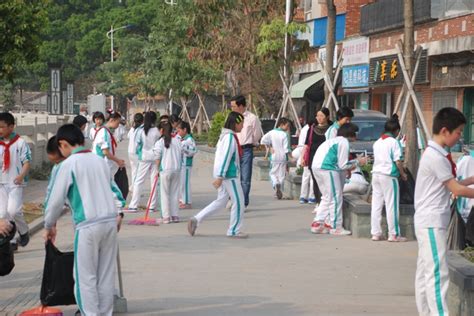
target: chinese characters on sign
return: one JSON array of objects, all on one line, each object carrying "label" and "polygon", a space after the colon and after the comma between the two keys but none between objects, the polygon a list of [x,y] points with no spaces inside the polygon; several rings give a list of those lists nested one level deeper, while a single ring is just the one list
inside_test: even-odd
[{"label": "chinese characters on sign", "polygon": [[353,66],[343,67],[343,73],[342,84],[343,88],[354,88],[367,87],[369,80],[369,65],[359,65]]},{"label": "chinese characters on sign", "polygon": [[349,40],[343,42],[343,66],[353,65],[360,64],[367,64],[369,61],[368,57],[369,55],[369,39],[365,37]]}]

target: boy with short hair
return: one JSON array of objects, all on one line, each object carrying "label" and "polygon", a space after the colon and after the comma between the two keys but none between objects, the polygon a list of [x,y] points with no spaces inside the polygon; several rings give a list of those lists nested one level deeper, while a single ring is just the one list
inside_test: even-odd
[{"label": "boy with short hair", "polygon": [[6,111],[0,114],[0,210],[0,219],[15,221],[20,237],[18,242],[23,248],[29,243],[29,234],[28,225],[25,220],[22,212],[23,198],[23,189],[28,181],[27,176],[30,168],[31,158],[30,148],[24,139],[14,132],[15,122],[14,116]]},{"label": "boy with short hair", "polygon": [[59,128],[56,137],[60,152],[66,158],[59,166],[56,174],[51,180],[51,186],[45,201],[45,239],[54,242],[56,235],[56,222],[60,216],[63,205],[67,201],[71,208],[75,230],[74,248],[75,256],[74,268],[75,290],[75,297],[80,310],[83,315],[112,315],[113,307],[114,281],[117,246],[117,231],[120,227],[123,214],[119,213],[114,202],[114,195],[117,191],[110,175],[110,171],[103,160],[84,148],[84,137],[81,131],[75,126],[70,123]]},{"label": "boy with short hair", "polygon": [[[333,235],[351,235],[350,231],[344,229],[342,225],[343,219],[342,213],[343,193],[343,187],[346,177],[348,171],[355,169],[356,164],[362,165],[366,163],[366,158],[357,158],[357,160],[349,160],[349,155],[350,151],[349,142],[354,141],[358,130],[358,126],[351,123],[346,123],[340,127],[336,138],[330,139],[321,144],[317,150],[313,160],[312,169],[322,194],[321,201],[317,209],[316,214],[311,226],[311,232],[317,234],[322,234],[329,233]],[[326,221],[329,216],[329,222]]]},{"label": "boy with short hair", "polygon": [[336,116],[336,122],[333,123],[328,129],[325,134],[326,140],[332,139],[338,136],[337,133],[338,133],[338,129],[343,125],[347,123],[350,123],[354,114],[352,110],[348,107],[342,107],[337,111]]},{"label": "boy with short hair", "polygon": [[279,119],[277,128],[270,131],[262,137],[261,142],[264,145],[271,148],[271,153],[270,157],[271,165],[270,176],[273,188],[278,199],[282,199],[282,193],[284,181],[286,175],[288,159],[288,156],[291,151],[291,143],[289,137],[290,121],[285,117]]},{"label": "boy with short hair", "polygon": [[448,315],[447,294],[449,283],[449,274],[447,260],[447,229],[450,219],[450,191],[453,195],[474,198],[474,190],[466,186],[474,183],[474,177],[470,177],[461,181],[456,181],[456,166],[452,160],[451,155],[445,148],[454,146],[461,137],[466,120],[463,114],[455,108],[443,108],[435,115],[433,123],[433,140],[428,141],[428,146],[421,158],[418,170],[415,189],[415,213],[414,217],[415,231],[418,244],[418,255],[415,286],[417,308],[420,315]]}]

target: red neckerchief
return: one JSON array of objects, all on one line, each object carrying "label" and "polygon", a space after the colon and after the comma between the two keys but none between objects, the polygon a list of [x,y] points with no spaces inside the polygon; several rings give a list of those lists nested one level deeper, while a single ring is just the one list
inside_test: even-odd
[{"label": "red neckerchief", "polygon": [[108,132],[111,138],[112,142],[112,146],[111,151],[112,151],[112,155],[115,155],[115,149],[117,146],[116,140],[115,139],[113,135],[109,129],[105,126],[101,126],[94,136],[94,141],[97,136],[98,132],[103,128]]},{"label": "red neckerchief", "polygon": [[91,153],[91,150],[87,149],[83,149],[85,150],[81,150],[75,153],[75,154],[86,153]]},{"label": "red neckerchief", "polygon": [[457,167],[452,158],[451,152],[450,154],[449,152],[446,156],[446,157],[449,161],[451,165],[451,170],[454,177],[456,178],[457,176],[456,177],[457,171]]},{"label": "red neckerchief", "polygon": [[243,154],[242,147],[241,148],[239,140],[236,134],[234,132],[233,134],[234,138],[236,141],[238,150],[239,158],[242,158]]},{"label": "red neckerchief", "polygon": [[8,170],[10,166],[10,147],[21,137],[17,134],[7,143],[4,141],[0,141],[0,146],[2,146],[5,148],[4,152],[3,171],[4,172]]},{"label": "red neckerchief", "polygon": [[384,140],[388,138],[393,137],[393,135],[385,133],[381,135],[381,139],[383,139]]}]

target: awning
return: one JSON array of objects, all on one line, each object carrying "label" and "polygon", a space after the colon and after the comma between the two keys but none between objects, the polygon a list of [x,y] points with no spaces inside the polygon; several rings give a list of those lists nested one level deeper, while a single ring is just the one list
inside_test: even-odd
[{"label": "awning", "polygon": [[293,85],[290,92],[291,98],[303,98],[306,91],[308,89],[319,81],[323,79],[323,75],[321,71],[317,73],[312,75],[300,81]]}]

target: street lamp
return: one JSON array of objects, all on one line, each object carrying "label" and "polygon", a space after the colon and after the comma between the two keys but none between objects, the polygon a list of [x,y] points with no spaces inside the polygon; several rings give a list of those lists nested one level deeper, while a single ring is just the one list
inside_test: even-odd
[{"label": "street lamp", "polygon": [[[106,35],[111,41],[111,48],[110,50],[111,62],[114,62],[114,54],[113,56],[114,48],[114,44],[113,42],[114,38],[113,36],[115,31],[117,31],[121,29],[127,29],[132,27],[132,25],[130,24],[128,25],[122,26],[114,29],[112,24],[110,31],[107,32]],[[114,108],[114,98],[112,94],[111,96],[111,105],[112,111]]]}]

